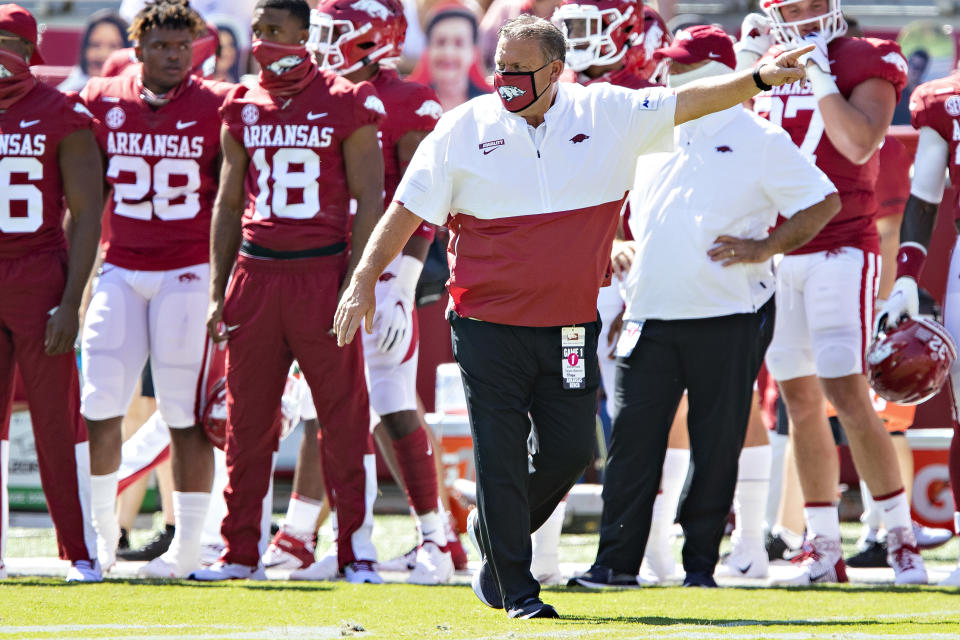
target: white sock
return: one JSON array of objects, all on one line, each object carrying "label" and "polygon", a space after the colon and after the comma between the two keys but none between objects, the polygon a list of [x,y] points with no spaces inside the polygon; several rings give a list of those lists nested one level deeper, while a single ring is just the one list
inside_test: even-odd
[{"label": "white sock", "polygon": [[863,507],[863,512],[859,520],[863,523],[863,530],[861,536],[865,541],[876,542],[878,539],[879,530],[883,525],[881,518],[881,513],[868,488],[865,482],[861,479],[859,482]]},{"label": "white sock", "polygon": [[808,532],[808,538],[812,538],[820,536],[833,540],[840,540],[840,534],[839,519],[837,506],[832,504],[828,506],[805,506],[804,509],[805,520],[807,524]]},{"label": "white sock", "polygon": [[735,534],[739,540],[752,546],[763,546],[763,537],[765,509],[769,488],[771,449],[770,445],[742,448],[739,458],[738,478],[734,498],[734,506],[736,517],[736,529]]},{"label": "white sock", "polygon": [[114,531],[119,529],[116,513],[116,500],[118,488],[118,473],[114,472],[106,475],[91,475],[90,481],[91,491],[91,519],[98,536],[112,536]]},{"label": "white sock", "polygon": [[438,498],[438,512],[441,516],[444,530],[447,542],[454,542],[458,541],[457,533],[454,528],[452,515],[444,509],[442,500]]},{"label": "white sock", "polygon": [[554,511],[537,531],[532,534],[532,552],[531,573],[536,577],[559,574],[559,545],[567,503],[565,499],[559,503]]},{"label": "white sock", "polygon": [[[690,453],[688,449],[668,448],[664,460],[661,483],[662,495],[657,497],[663,497],[661,509],[663,516],[669,518],[669,527],[675,519],[679,498],[686,480],[690,461]],[[654,514],[656,518],[656,507]]]},{"label": "white sock", "polygon": [[791,530],[780,526],[774,526],[771,531],[773,536],[779,536],[788,546],[792,551],[800,548],[803,543],[803,534]]},{"label": "white sock", "polygon": [[165,555],[169,560],[177,563],[182,569],[191,570],[200,567],[201,547],[203,527],[210,501],[210,493],[202,492],[187,492],[173,491],[172,495],[175,525],[175,533],[169,550]]},{"label": "white sock", "polygon": [[765,510],[765,519],[767,523],[776,523],[783,484],[783,464],[786,445],[790,437],[771,432],[769,436],[770,440],[771,452],[770,478],[767,502]]},{"label": "white sock", "polygon": [[289,501],[288,508],[283,523],[284,527],[290,529],[293,533],[302,537],[312,537],[316,527],[322,508],[322,502],[293,493]]},{"label": "white sock", "polygon": [[423,542],[429,541],[434,543],[440,547],[445,547],[447,541],[446,533],[443,524],[443,519],[438,511],[432,511],[425,514],[415,515]]},{"label": "white sock", "polygon": [[887,531],[897,528],[906,528],[910,533],[910,537],[912,537],[912,517],[910,512],[910,508],[905,491],[902,489],[894,495],[879,501],[876,497],[872,498],[876,505],[877,510],[882,514],[882,518]]}]

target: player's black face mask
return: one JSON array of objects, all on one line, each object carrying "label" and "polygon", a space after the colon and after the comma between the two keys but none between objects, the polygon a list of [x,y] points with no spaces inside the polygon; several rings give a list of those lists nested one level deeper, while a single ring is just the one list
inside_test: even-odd
[{"label": "player's black face mask", "polygon": [[536,90],[535,74],[553,62],[552,59],[534,71],[509,72],[505,71],[494,71],[494,85],[506,109],[513,113],[522,111],[536,102],[550,87],[549,83],[539,94]]}]

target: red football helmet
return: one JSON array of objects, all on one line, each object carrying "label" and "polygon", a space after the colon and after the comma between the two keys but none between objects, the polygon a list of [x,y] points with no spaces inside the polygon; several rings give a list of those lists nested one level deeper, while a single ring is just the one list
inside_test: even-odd
[{"label": "red football helmet", "polygon": [[[211,388],[201,415],[201,424],[208,439],[217,448],[224,449],[226,440],[227,417],[226,400],[226,378],[220,378]],[[296,375],[292,370],[288,376],[281,402],[281,427],[280,440],[285,439],[295,428],[301,419],[301,406],[304,401],[305,394],[309,392],[309,388],[300,381],[298,369]]]},{"label": "red football helmet", "polygon": [[314,52],[320,68],[333,70],[342,75],[350,73],[383,58],[391,58],[400,56],[408,26],[401,0],[324,0],[311,14],[311,21],[308,48]]},{"label": "red football helmet", "polygon": [[880,336],[870,347],[866,355],[868,381],[879,396],[890,402],[907,405],[919,404],[934,396],[946,381],[950,369],[957,356],[957,347],[945,328],[934,320],[927,318],[910,318]]},{"label": "red football helmet", "polygon": [[803,46],[803,37],[799,29],[801,25],[815,24],[817,30],[824,38],[828,42],[835,38],[843,36],[847,30],[847,24],[843,16],[839,0],[828,0],[828,9],[824,14],[810,19],[791,21],[785,20],[782,14],[783,7],[803,1],[804,0],[760,0],[760,7],[772,22],[771,32],[777,42],[792,48]]},{"label": "red football helmet", "polygon": [[630,49],[642,50],[643,28],[643,0],[564,0],[552,17],[553,23],[563,32],[567,39],[566,64],[576,71],[582,71],[592,66],[612,64],[623,60]]},{"label": "red football helmet", "polygon": [[645,5],[643,9],[643,30],[642,47],[635,47],[630,53],[636,52],[636,57],[632,64],[638,69],[637,74],[644,78],[655,82],[659,81],[658,67],[664,71],[665,78],[666,61],[657,62],[653,57],[653,52],[658,49],[668,47],[673,41],[673,37],[661,15],[654,9]]}]

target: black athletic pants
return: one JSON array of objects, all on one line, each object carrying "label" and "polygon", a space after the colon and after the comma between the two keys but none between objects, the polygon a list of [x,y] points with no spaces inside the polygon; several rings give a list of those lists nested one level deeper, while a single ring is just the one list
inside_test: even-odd
[{"label": "black athletic pants", "polygon": [[[597,396],[600,379],[597,357],[597,337],[600,331],[600,321],[578,325],[585,327],[585,389],[564,390],[562,375],[561,328],[509,326],[462,318],[450,313],[453,334],[453,352],[462,374],[474,446],[481,543],[507,609],[539,594],[540,587],[530,571],[532,549],[529,535],[543,524],[589,464],[595,447]],[[531,430],[531,418],[539,440],[539,450],[533,457],[534,472],[529,470],[527,441]]]},{"label": "black athletic pants", "polygon": [[649,533],[653,503],[659,490],[669,431],[684,390],[688,392],[692,479],[679,505],[678,520],[684,530],[683,563],[685,572],[713,574],[718,559],[719,547],[735,490],[739,456],[745,437],[754,383],[773,333],[774,301],[772,297],[758,312],[692,320],[648,321],[643,325],[640,339],[630,356],[617,360],[616,410],[603,491],[604,505],[596,564],[629,574],[638,574]]}]

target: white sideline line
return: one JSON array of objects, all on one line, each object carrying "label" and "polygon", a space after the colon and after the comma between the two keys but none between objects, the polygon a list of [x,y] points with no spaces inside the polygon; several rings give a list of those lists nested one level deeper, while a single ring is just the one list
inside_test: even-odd
[{"label": "white sideline line", "polygon": [[79,633],[86,631],[116,630],[127,633],[115,636],[95,636],[99,640],[129,640],[131,631],[167,630],[172,632],[178,629],[211,629],[213,633],[202,633],[150,634],[136,633],[137,640],[170,640],[173,636],[179,640],[330,640],[343,637],[339,626],[287,626],[265,627],[250,631],[234,625],[134,625],[105,624],[101,625],[61,625],[18,627],[8,627],[0,629],[1,634],[39,633],[44,634],[31,636],[17,635],[20,640],[49,640],[51,634],[56,634],[57,640],[89,640],[94,636],[84,635],[70,636],[60,635],[64,632]]}]

